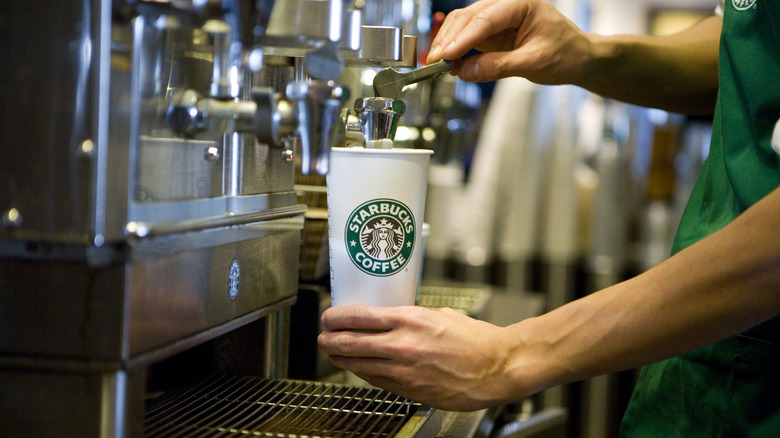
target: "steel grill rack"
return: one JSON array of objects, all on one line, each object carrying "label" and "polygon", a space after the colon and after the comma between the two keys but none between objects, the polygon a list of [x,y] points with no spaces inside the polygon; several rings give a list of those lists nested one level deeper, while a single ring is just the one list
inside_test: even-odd
[{"label": "steel grill rack", "polygon": [[184,391],[150,402],[146,412],[145,437],[240,437],[252,436],[284,438],[289,437],[393,437],[401,431],[420,406],[407,400],[380,389],[349,386],[329,383],[291,380],[271,380],[255,377],[218,374]]}]

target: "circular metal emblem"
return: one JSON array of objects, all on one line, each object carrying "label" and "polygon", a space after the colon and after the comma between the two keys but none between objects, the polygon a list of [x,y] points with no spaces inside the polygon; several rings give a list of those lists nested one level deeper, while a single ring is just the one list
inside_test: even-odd
[{"label": "circular metal emblem", "polygon": [[231,264],[228,276],[228,292],[230,300],[235,300],[237,297],[239,285],[240,275],[240,269],[239,264],[237,260],[233,260]]},{"label": "circular metal emblem", "polygon": [[363,203],[353,211],[350,215],[345,228],[345,241],[348,254],[353,263],[362,271],[373,276],[390,276],[402,270],[408,262],[413,252],[416,229],[416,224],[412,211],[404,204],[394,199],[377,199]]},{"label": "circular metal emblem", "polygon": [[741,11],[749,9],[752,7],[754,7],[757,0],[732,0],[732,4],[735,9]]}]

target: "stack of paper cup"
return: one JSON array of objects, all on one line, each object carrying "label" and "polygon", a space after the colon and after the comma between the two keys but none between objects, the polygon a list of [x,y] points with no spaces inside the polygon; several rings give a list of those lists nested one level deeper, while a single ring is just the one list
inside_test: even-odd
[{"label": "stack of paper cup", "polygon": [[331,152],[331,167],[327,181],[331,297],[333,306],[364,304],[386,306],[413,305],[421,263],[423,216],[426,194],[428,168],[432,151],[423,149],[400,149],[333,148]]}]

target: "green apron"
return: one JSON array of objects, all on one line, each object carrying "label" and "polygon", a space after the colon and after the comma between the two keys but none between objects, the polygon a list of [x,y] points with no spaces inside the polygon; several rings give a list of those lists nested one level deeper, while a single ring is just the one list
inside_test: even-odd
[{"label": "green apron", "polygon": [[[780,169],[777,155],[771,148],[771,137],[774,125],[780,116],[780,0],[726,0],[719,58],[720,87],[709,154],[682,218],[675,241],[673,253],[717,231],[780,184]],[[681,356],[643,367],[622,424],[621,437],[780,437],[780,316],[738,335]]]}]

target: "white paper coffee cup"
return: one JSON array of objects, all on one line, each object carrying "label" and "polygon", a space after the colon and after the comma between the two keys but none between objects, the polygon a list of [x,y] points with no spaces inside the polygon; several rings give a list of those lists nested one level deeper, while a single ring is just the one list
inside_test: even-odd
[{"label": "white paper coffee cup", "polygon": [[401,149],[333,148],[327,182],[330,274],[332,306],[356,304],[387,306],[413,305],[421,262],[423,217],[426,196],[428,168],[432,151],[423,149]]}]

